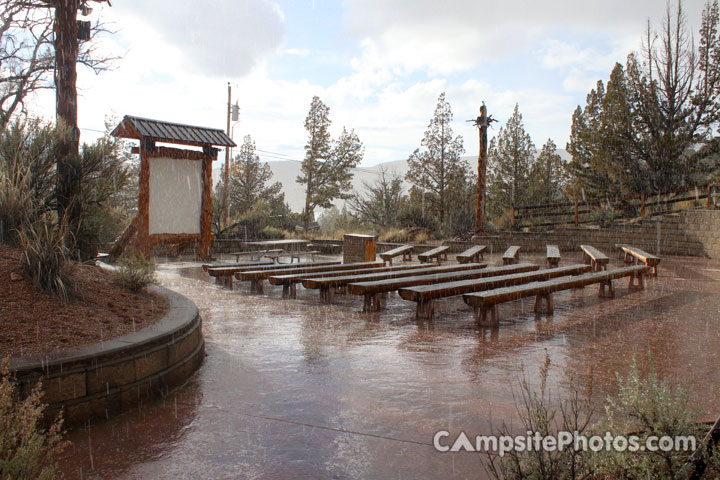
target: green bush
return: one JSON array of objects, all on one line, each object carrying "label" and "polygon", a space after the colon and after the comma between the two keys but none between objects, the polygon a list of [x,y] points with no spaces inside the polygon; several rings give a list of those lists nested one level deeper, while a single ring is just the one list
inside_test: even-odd
[{"label": "green bush", "polygon": [[[700,411],[691,403],[688,387],[680,385],[674,387],[668,382],[660,379],[654,370],[651,358],[649,362],[649,372],[645,378],[641,374],[634,357],[630,372],[625,380],[617,376],[619,391],[617,398],[610,399],[607,408],[607,421],[600,424],[601,430],[607,430],[619,435],[635,432],[641,439],[639,443],[643,444],[648,436],[695,436],[699,444],[708,429],[699,427]],[[605,478],[667,478],[682,479],[691,478],[693,471],[693,465],[687,461],[692,452],[676,451],[664,452],[659,450],[654,452],[648,451],[639,453],[627,451],[621,452],[598,452],[598,473]],[[709,463],[717,465],[719,456],[716,448],[714,457]]]},{"label": "green bush", "polygon": [[118,266],[112,276],[113,280],[129,290],[136,292],[151,284],[157,284],[157,280],[155,274],[155,266],[149,259],[141,255],[125,257],[118,260]]},{"label": "green bush", "polygon": [[[687,387],[681,386],[674,387],[659,378],[654,371],[651,360],[647,376],[642,376],[634,358],[628,377],[624,380],[618,376],[619,395],[609,399],[606,408],[607,418],[595,424],[590,423],[595,413],[591,403],[592,383],[590,379],[584,393],[574,392],[569,399],[551,402],[546,386],[550,362],[546,353],[545,363],[540,371],[540,388],[538,392],[530,389],[525,378],[521,384],[521,398],[516,404],[524,431],[539,432],[542,437],[552,435],[559,431],[575,432],[588,438],[597,435],[603,438],[607,431],[612,437],[634,435],[639,436],[639,445],[644,445],[648,436],[664,437],[695,436],[698,462],[689,461],[693,452],[683,451],[637,451],[575,450],[572,444],[561,451],[532,450],[528,451],[511,451],[500,457],[489,454],[486,469],[496,479],[578,479],[582,478],[621,479],[670,478],[674,479],[717,478],[720,471],[720,451],[717,445],[702,445],[709,428],[698,423],[699,411],[692,405]],[[496,434],[512,435],[504,423]]]},{"label": "green bush", "polygon": [[19,243],[19,230],[37,220],[39,216],[53,208],[55,180],[55,146],[60,135],[49,125],[42,125],[37,121],[16,121],[0,133],[0,241],[14,245]]},{"label": "green bush", "polygon": [[617,224],[617,221],[621,216],[619,212],[609,205],[604,204],[591,210],[590,218],[592,222],[597,224],[603,228],[608,228]]},{"label": "green bush", "polygon": [[25,271],[33,280],[35,287],[64,299],[71,293],[71,287],[66,270],[66,261],[69,255],[69,250],[67,246],[68,231],[64,221],[55,219],[53,213],[47,213],[34,223],[22,227],[19,233],[20,244],[23,251],[23,267]]},{"label": "green bush", "polygon": [[38,383],[27,398],[21,400],[20,395],[15,386],[16,381],[13,375],[9,372],[8,361],[4,360],[0,369],[0,478],[5,479],[49,480],[57,477],[57,468],[56,459],[70,442],[62,441],[62,417],[58,416],[48,429],[44,429],[41,425],[44,407],[41,401],[42,396],[41,385]]}]

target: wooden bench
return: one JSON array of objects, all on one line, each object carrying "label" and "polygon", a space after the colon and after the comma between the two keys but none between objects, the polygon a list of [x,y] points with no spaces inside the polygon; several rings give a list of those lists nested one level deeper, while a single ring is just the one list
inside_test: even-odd
[{"label": "wooden bench", "polygon": [[579,245],[582,251],[587,263],[591,265],[593,271],[601,271],[606,270],[609,262],[609,258],[603,253],[594,247],[587,245]]},{"label": "wooden bench", "polygon": [[616,244],[616,246],[620,251],[624,253],[624,262],[637,264],[642,263],[651,268],[654,276],[657,276],[657,266],[660,262],[661,258],[646,252],[638,248],[625,244]]},{"label": "wooden bench", "polygon": [[351,273],[343,273],[333,277],[319,278],[304,278],[302,281],[303,286],[308,289],[320,289],[320,298],[326,303],[332,303],[334,290],[338,288],[343,288],[352,283],[371,281],[385,280],[426,274],[431,275],[454,271],[461,271],[473,269],[483,268],[485,265],[477,264],[456,265],[434,266],[422,265],[404,266],[398,270],[386,272],[355,275]]},{"label": "wooden bench", "polygon": [[210,276],[215,278],[216,283],[220,284],[227,288],[232,290],[233,284],[233,276],[239,272],[263,267],[273,265],[272,261],[266,260],[264,261],[254,261],[242,263],[228,264],[220,264],[208,265],[204,269]]},{"label": "wooden bench", "polygon": [[520,246],[510,246],[505,252],[502,257],[503,265],[510,265],[515,264],[519,262],[519,256]]},{"label": "wooden bench", "polygon": [[[613,270],[597,271],[569,277],[561,277],[550,280],[534,282],[502,288],[498,288],[484,292],[465,294],[463,298],[466,303],[474,308],[476,320],[482,325],[499,325],[498,304],[531,296],[535,296],[534,311],[539,314],[542,310],[542,303],[545,303],[547,313],[552,313],[554,308],[552,293],[573,288],[582,288],[588,285],[598,283],[600,284],[599,297],[614,297],[614,292],[612,280],[624,277],[630,277],[629,288],[644,288],[643,278],[649,267],[645,266],[631,266]],[[560,268],[546,271],[557,272]],[[634,282],[639,279],[639,285]]]},{"label": "wooden bench", "polygon": [[254,250],[256,251],[251,251],[233,252],[229,255],[235,255],[235,262],[238,263],[240,262],[240,256],[250,256],[251,262],[257,254],[259,260],[268,250]]},{"label": "wooden bench", "polygon": [[392,266],[392,262],[394,257],[402,255],[403,261],[412,261],[412,252],[415,246],[409,245],[404,245],[379,254],[379,257],[388,265]]},{"label": "wooden bench", "polygon": [[557,245],[546,245],[546,260],[548,268],[555,268],[559,266],[560,261],[561,257],[559,249]]},{"label": "wooden bench", "polygon": [[[307,273],[293,274],[279,274],[268,277],[269,283],[276,286],[283,286],[283,298],[296,298],[296,284],[301,283],[304,278],[321,278],[334,276],[338,276],[338,270],[329,270],[324,272],[323,271]],[[377,266],[353,270],[352,274],[361,274],[378,273],[403,269],[413,269],[422,268],[422,265],[411,265],[407,266]]]},{"label": "wooden bench", "polygon": [[[533,271],[538,269],[538,265],[526,264],[519,264],[503,267],[482,268],[442,273],[421,273],[416,276],[412,276],[385,280],[357,282],[348,285],[348,293],[364,296],[364,311],[378,311],[383,307],[382,303],[388,292],[398,290],[411,289],[415,287],[426,286],[431,289],[437,285],[465,282],[471,284],[479,279],[496,276]],[[469,265],[483,265],[481,264],[465,264]],[[421,313],[418,318],[424,318]]]},{"label": "wooden bench", "polygon": [[403,299],[416,302],[416,319],[428,319],[434,316],[434,303],[437,299],[526,283],[554,278],[565,275],[575,275],[588,272],[591,268],[587,265],[572,265],[550,269],[539,270],[537,265],[519,263],[512,265],[487,269],[488,274],[493,273],[494,275],[475,280],[458,281],[398,289],[398,293]]},{"label": "wooden bench", "polygon": [[447,261],[447,250],[451,247],[447,246],[439,246],[418,255],[418,259],[421,263],[425,263],[430,262],[434,257],[439,265],[442,260],[440,259]]},{"label": "wooden bench", "polygon": [[273,275],[286,274],[293,274],[319,272],[331,271],[332,270],[340,271],[357,269],[383,265],[381,261],[352,263],[342,264],[339,261],[332,265],[317,266],[310,263],[277,265],[268,268],[239,272],[234,275],[237,280],[250,281],[250,289],[251,293],[263,293],[263,281]]},{"label": "wooden bench", "polygon": [[[268,249],[263,256],[271,259],[275,263],[279,263],[279,258],[282,256],[287,256],[283,249]],[[291,257],[291,262],[289,263],[292,263],[292,259]]]},{"label": "wooden bench", "polygon": [[461,264],[473,262],[477,263],[483,259],[483,252],[488,248],[484,245],[476,245],[469,248],[460,254],[456,255],[457,262]]},{"label": "wooden bench", "polygon": [[311,256],[311,261],[315,261],[315,255],[318,255],[322,253],[320,250],[307,249],[309,250],[297,252],[293,252],[290,254],[291,260],[291,264],[295,258],[298,262],[299,264],[303,256]]}]

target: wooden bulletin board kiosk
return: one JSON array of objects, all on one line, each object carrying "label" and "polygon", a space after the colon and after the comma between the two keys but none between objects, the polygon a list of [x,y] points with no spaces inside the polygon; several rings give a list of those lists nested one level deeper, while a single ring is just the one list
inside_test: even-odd
[{"label": "wooden bulletin board kiosk", "polygon": [[[192,243],[197,244],[197,256],[201,258],[211,257],[212,185],[212,162],[217,159],[218,150],[215,146],[236,146],[223,130],[179,124],[130,116],[126,116],[110,134],[116,137],[139,140],[139,146],[133,147],[132,152],[140,155],[138,214],[114,246],[110,256],[118,257],[129,244],[134,250],[147,255],[151,245],[176,245],[180,247]],[[157,145],[159,142],[195,147],[195,149],[183,149]]]},{"label": "wooden bulletin board kiosk", "polygon": [[343,240],[343,263],[349,263],[375,261],[376,257],[376,249],[377,235],[345,234]]}]

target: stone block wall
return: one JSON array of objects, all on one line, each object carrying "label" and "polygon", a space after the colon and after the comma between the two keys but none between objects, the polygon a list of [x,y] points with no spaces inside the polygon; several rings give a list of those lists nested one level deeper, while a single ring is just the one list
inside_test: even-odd
[{"label": "stone block wall", "polygon": [[[544,252],[545,244],[557,244],[562,252],[577,251],[580,244],[589,244],[607,253],[613,253],[616,243],[627,243],[657,255],[695,256],[713,258],[720,258],[720,210],[702,209],[689,209],[678,213],[656,218],[646,219],[634,224],[616,226],[612,228],[600,229],[564,227],[544,232],[503,232],[485,237],[474,242],[447,241],[443,243],[451,246],[451,253],[459,252],[476,243],[488,245],[488,252],[504,251],[509,245],[520,245],[525,252]],[[213,248],[217,253],[241,250],[242,241],[224,240],[215,242]],[[328,253],[334,253],[338,250],[330,250],[330,245],[342,245],[344,241],[334,240],[313,240],[313,244],[328,244]],[[382,242],[376,245],[378,254],[403,244]],[[414,253],[419,253],[437,245],[418,245]]]},{"label": "stone block wall", "polygon": [[45,394],[43,401],[49,405],[45,411],[46,419],[51,420],[60,410],[64,411],[65,425],[70,427],[81,424],[89,420],[106,418],[131,408],[140,402],[160,393],[165,394],[170,387],[181,384],[199,367],[204,357],[204,342],[202,332],[202,321],[194,304],[183,296],[165,289],[161,289],[170,301],[170,310],[166,316],[154,324],[142,330],[90,347],[54,353],[39,357],[26,357],[11,359],[10,367],[17,377],[23,393],[28,394],[37,382],[41,380]]}]

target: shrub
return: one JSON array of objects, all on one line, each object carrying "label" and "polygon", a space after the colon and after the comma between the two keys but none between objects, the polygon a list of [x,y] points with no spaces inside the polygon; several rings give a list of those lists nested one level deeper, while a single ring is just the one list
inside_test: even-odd
[{"label": "shrub", "polygon": [[19,241],[19,229],[37,220],[41,214],[51,209],[54,198],[55,172],[55,146],[60,134],[54,131],[50,125],[41,125],[39,121],[16,121],[0,133],[0,241],[16,245]]},{"label": "shrub", "polygon": [[114,271],[112,276],[114,280],[125,288],[135,292],[139,291],[150,284],[157,284],[157,280],[155,274],[155,266],[147,257],[140,255],[135,256],[119,258],[117,269]]},{"label": "shrub", "polygon": [[69,253],[67,242],[69,234],[64,220],[55,220],[53,213],[47,213],[37,221],[22,228],[19,232],[20,243],[23,250],[23,267],[25,271],[33,280],[35,287],[64,299],[70,294],[70,286],[66,270],[66,263]]},{"label": "shrub", "polygon": [[266,226],[259,232],[258,239],[266,239],[270,240],[277,239],[282,239],[286,238],[285,232],[282,229],[271,226]]},{"label": "shrub", "polygon": [[411,240],[411,236],[406,229],[397,229],[393,228],[385,231],[379,235],[378,241],[382,242],[399,243],[403,243],[407,242]]},{"label": "shrub", "polygon": [[[630,373],[625,380],[617,376],[619,391],[617,398],[610,399],[607,408],[607,421],[600,426],[617,435],[638,434],[642,446],[648,436],[695,436],[699,445],[700,441],[706,433],[706,429],[700,428],[697,421],[701,414],[690,400],[688,388],[682,385],[674,387],[666,381],[660,380],[653,367],[651,359],[649,359],[649,372],[645,378],[642,377],[635,358],[633,358]],[[654,452],[648,451],[640,453],[627,451],[598,452],[598,473],[605,478],[692,478],[694,466],[687,461],[692,452],[678,451],[665,452],[659,450]],[[717,461],[720,456],[715,448],[714,459],[709,459],[711,464],[717,465]]]},{"label": "shrub", "polygon": [[[557,427],[564,431],[577,432],[582,435],[589,430],[589,421],[594,411],[590,402],[592,390],[592,375],[588,377],[586,388],[583,393],[574,392],[570,399],[561,401],[554,407],[547,386],[547,380],[550,368],[550,359],[546,351],[544,364],[540,369],[540,391],[532,391],[525,377],[521,380],[521,398],[516,400],[517,410],[521,417],[522,431],[539,432],[542,437],[552,435]],[[546,451],[542,449],[521,451],[513,450],[498,458],[488,453],[488,462],[486,469],[491,476],[497,479],[572,479],[587,478],[591,472],[590,459],[587,452],[577,451],[571,446],[562,450]],[[497,435],[513,435],[509,428],[503,423]]]},{"label": "shrub", "polygon": [[599,207],[594,208],[591,212],[590,217],[592,221],[598,225],[603,228],[607,228],[616,225],[617,221],[620,216],[619,212],[609,205],[604,204]]},{"label": "shrub", "polygon": [[[690,402],[688,388],[681,386],[673,387],[666,381],[660,380],[650,363],[649,374],[643,378],[634,358],[628,377],[624,380],[618,376],[619,393],[617,397],[608,399],[607,419],[591,426],[590,421],[594,413],[591,403],[592,383],[590,379],[585,393],[574,392],[569,400],[564,400],[553,406],[546,387],[550,363],[548,355],[540,372],[540,391],[532,391],[524,377],[521,383],[521,397],[516,403],[523,431],[539,432],[542,437],[553,435],[558,431],[575,432],[588,438],[595,435],[603,437],[607,431],[612,437],[634,435],[639,436],[639,445],[644,445],[648,436],[664,437],[693,436],[697,439],[696,452],[680,451],[614,451],[575,450],[573,443],[561,451],[528,450],[507,452],[504,457],[495,457],[489,453],[486,469],[493,478],[516,479],[568,479],[589,478],[608,479],[612,478],[633,479],[656,478],[695,479],[709,473],[709,478],[717,478],[720,466],[720,451],[708,436],[708,444],[702,443],[708,429],[696,423],[700,413]],[[503,424],[497,435],[512,435],[511,431]]]},{"label": "shrub", "polygon": [[19,394],[15,387],[16,380],[9,371],[8,360],[4,360],[0,368],[0,479],[36,479],[49,480],[57,477],[56,459],[70,442],[62,441],[62,417],[58,416],[46,431],[41,425],[44,407],[41,403],[42,394],[39,382],[26,399],[20,401]]}]

